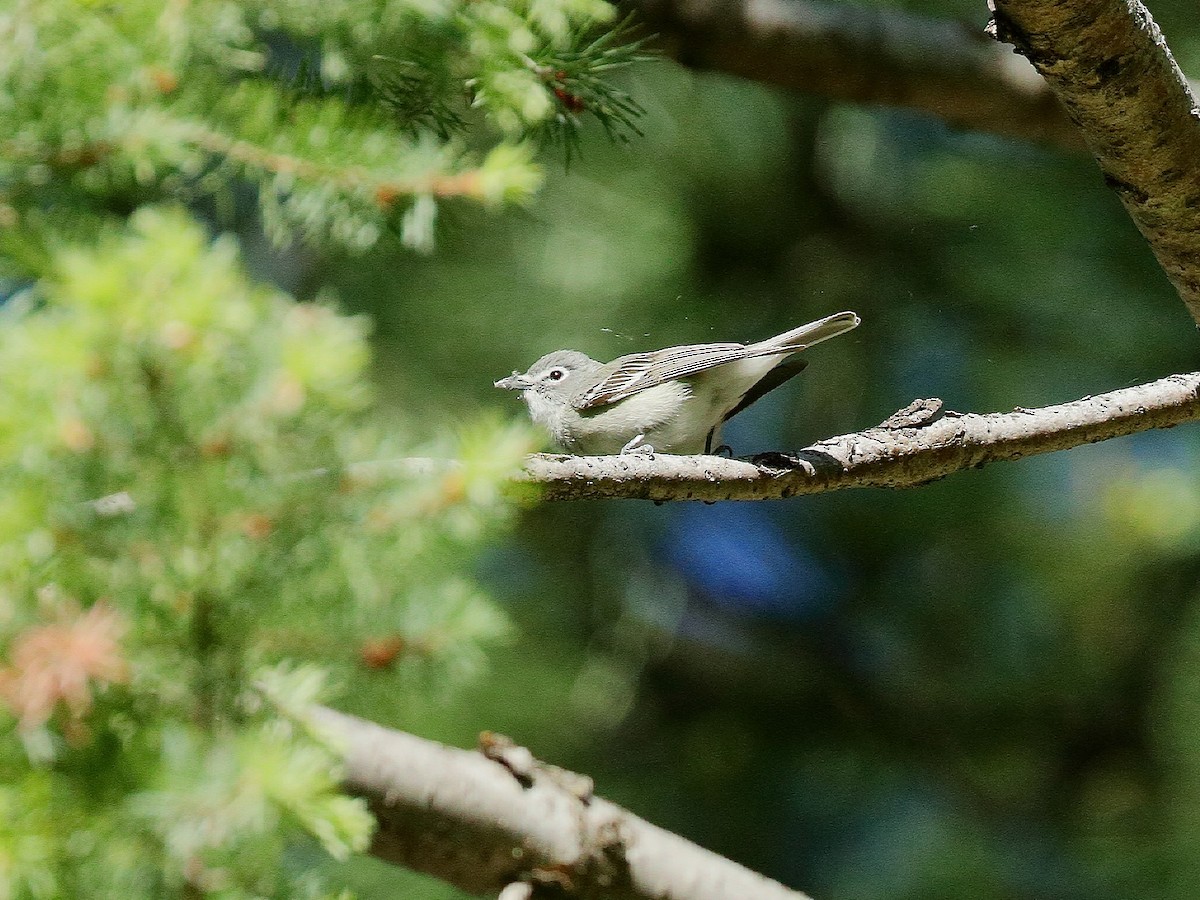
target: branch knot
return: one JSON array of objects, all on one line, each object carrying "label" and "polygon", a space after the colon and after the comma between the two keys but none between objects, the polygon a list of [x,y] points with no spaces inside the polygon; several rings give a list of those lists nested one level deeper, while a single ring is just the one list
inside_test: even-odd
[{"label": "branch knot", "polygon": [[929,398],[925,399],[916,399],[884,420],[878,427],[887,430],[923,427],[931,424],[945,415],[943,401],[938,398]]}]

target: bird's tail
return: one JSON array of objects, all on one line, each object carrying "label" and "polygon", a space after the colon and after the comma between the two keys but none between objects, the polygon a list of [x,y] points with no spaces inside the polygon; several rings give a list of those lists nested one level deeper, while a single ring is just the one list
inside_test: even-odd
[{"label": "bird's tail", "polygon": [[861,320],[855,312],[843,311],[807,324],[747,347],[750,356],[761,356],[796,352],[849,331],[858,326]]}]

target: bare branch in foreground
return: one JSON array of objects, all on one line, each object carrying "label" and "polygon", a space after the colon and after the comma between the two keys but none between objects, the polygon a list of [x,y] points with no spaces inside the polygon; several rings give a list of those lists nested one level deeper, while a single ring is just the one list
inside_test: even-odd
[{"label": "bare branch in foreground", "polygon": [[1081,149],[1084,142],[1045,83],[1030,64],[984,38],[981,27],[963,22],[922,17],[899,9],[817,0],[629,0],[665,51],[687,66],[729,73],[772,85],[852,102],[897,106],[930,113],[955,126]]},{"label": "bare branch in foreground", "polygon": [[1147,9],[1137,0],[988,0],[994,16],[987,30],[1031,61],[1068,110],[1098,162],[1107,182],[1118,195],[1195,319],[1200,324],[1200,172],[1200,115],[1195,97]]},{"label": "bare branch in foreground", "polygon": [[913,487],[967,468],[978,468],[989,462],[1066,449],[1119,436],[1200,419],[1200,373],[1193,372],[1049,407],[991,414],[940,413],[940,401],[920,401],[874,429],[827,439],[795,453],[762,455],[749,461],[708,456],[635,456],[582,457],[540,454],[530,458],[524,479],[544,486],[544,498],[563,500],[611,498],[666,500],[766,500],[868,486]]},{"label": "bare branch in foreground", "polygon": [[449,747],[319,706],[311,712],[316,725],[345,753],[345,790],[368,800],[380,824],[371,851],[379,858],[433,875],[471,893],[510,897],[561,896],[634,900],[808,900],[802,895],[651,824],[590,793],[590,779],[537,762],[528,751],[496,737],[484,744],[482,754]]}]

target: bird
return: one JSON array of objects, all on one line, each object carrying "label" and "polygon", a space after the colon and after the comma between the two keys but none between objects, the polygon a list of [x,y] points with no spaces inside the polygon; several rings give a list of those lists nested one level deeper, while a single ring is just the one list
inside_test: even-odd
[{"label": "bird", "polygon": [[800,372],[808,363],[796,354],[820,342],[847,332],[861,324],[859,315],[845,310],[756,343],[712,343],[684,345],[626,355],[604,364],[576,350],[558,350],[541,357],[524,374],[517,371],[493,383],[498,388],[520,392],[534,422],[546,429],[556,444],[569,453],[590,456],[630,453],[696,454],[712,452],[724,422]]}]

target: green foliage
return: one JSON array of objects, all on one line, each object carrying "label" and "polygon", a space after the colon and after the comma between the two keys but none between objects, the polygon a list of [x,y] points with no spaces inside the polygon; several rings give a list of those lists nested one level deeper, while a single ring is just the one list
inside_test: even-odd
[{"label": "green foliage", "polygon": [[0,15],[0,222],[9,270],[36,274],[48,259],[43,245],[60,239],[63,227],[95,230],[100,219],[147,200],[211,198],[229,208],[239,180],[258,187],[267,231],[280,243],[293,235],[363,251],[393,229],[413,248],[431,247],[437,202],[454,197],[489,205],[529,200],[542,175],[524,143],[566,110],[577,119],[579,98],[565,93],[544,61],[569,54],[571,78],[588,89],[583,97],[606,127],[637,115],[633,102],[604,85],[603,73],[636,57],[596,28],[613,16],[605,0],[377,0],[369,3],[293,1],[287,3],[204,1],[164,5],[156,0],[80,3],[69,0],[19,0]]},{"label": "green foliage", "polygon": [[247,282],[229,239],[209,243],[201,230],[178,211],[143,208],[125,232],[105,233],[96,245],[61,249],[37,289],[0,310],[0,590],[0,896],[161,896],[196,890],[227,896],[327,896],[308,868],[291,864],[288,849],[306,832],[338,860],[365,848],[372,822],[361,803],[338,794],[338,758],[304,722],[304,707],[327,696],[326,672],[343,682],[364,662],[384,664],[367,650],[383,641],[399,666],[374,677],[391,680],[418,669],[441,683],[478,665],[480,644],[503,635],[506,621],[464,572],[464,561],[511,509],[498,488],[528,448],[522,433],[481,426],[464,434],[460,466],[425,478],[378,474],[353,463],[396,457],[404,442],[372,425],[364,322]]},{"label": "green foliage", "polygon": [[545,142],[562,144],[568,163],[581,147],[583,113],[595,117],[613,142],[628,143],[632,135],[643,136],[637,121],[646,113],[643,107],[629,94],[612,86],[608,80],[612,72],[639,61],[649,61],[654,57],[640,51],[645,41],[629,39],[634,27],[632,15],[614,28],[589,41],[581,33],[567,48],[550,47],[538,61],[537,71],[550,84],[560,106],[539,134]]},{"label": "green foliage", "polygon": [[614,10],[603,0],[292,0],[288,2],[15,0],[0,9],[0,274],[21,281],[0,286],[0,549],[0,897],[327,896],[338,863],[365,849],[373,823],[362,804],[339,793],[338,755],[307,722],[307,707],[346,688],[387,697],[391,707],[446,693],[482,667],[484,646],[506,635],[508,620],[474,583],[471,560],[513,507],[500,488],[531,445],[525,429],[465,422],[455,443],[420,437],[421,451],[457,461],[432,473],[389,463],[413,450],[416,417],[383,423],[370,385],[366,321],[338,314],[328,299],[305,305],[247,279],[231,238],[212,240],[174,204],[191,204],[224,223],[242,222],[248,196],[273,242],[362,251],[394,235],[410,248],[430,250],[441,203],[452,199],[490,208],[529,201],[543,180],[532,147],[559,112],[576,104],[544,63],[566,53],[601,122],[637,109],[602,78],[637,54],[623,29],[603,30]]}]

